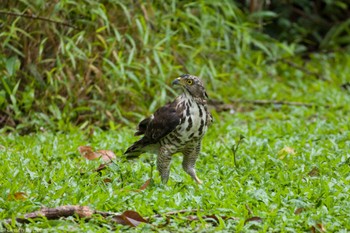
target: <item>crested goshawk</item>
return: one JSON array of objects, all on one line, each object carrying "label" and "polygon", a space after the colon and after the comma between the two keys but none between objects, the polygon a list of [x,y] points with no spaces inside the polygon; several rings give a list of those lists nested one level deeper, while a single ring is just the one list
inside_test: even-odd
[{"label": "crested goshawk", "polygon": [[202,183],[200,179],[196,176],[195,166],[201,147],[201,142],[203,137],[212,121],[212,116],[207,108],[207,100],[208,96],[201,80],[196,76],[185,74],[174,80],[172,84],[176,86],[180,86],[182,90],[182,94],[176,98],[173,102],[169,103],[155,111],[151,116],[141,121],[138,126],[135,135],[144,135],[141,139],[135,142],[125,153],[128,159],[137,157],[141,154],[147,152],[158,154],[157,161],[157,168],[160,174],[163,183],[167,183],[169,177],[172,155],[179,152],[183,153],[183,160],[182,164],[184,171],[190,175],[198,184]]}]

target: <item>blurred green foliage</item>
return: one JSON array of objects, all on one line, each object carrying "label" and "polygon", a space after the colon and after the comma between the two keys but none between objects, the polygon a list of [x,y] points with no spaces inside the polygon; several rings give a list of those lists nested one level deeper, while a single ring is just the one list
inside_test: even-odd
[{"label": "blurred green foliage", "polygon": [[[54,1],[26,0],[16,1],[4,0],[0,17],[0,78],[0,126],[4,131],[16,129],[24,133],[41,129],[65,130],[76,124],[82,128],[90,124],[105,128],[116,128],[120,124],[129,124],[150,113],[169,100],[173,91],[169,86],[170,81],[184,73],[190,73],[200,76],[206,81],[210,96],[215,99],[227,100],[233,97],[240,97],[238,89],[242,86],[253,85],[254,80],[268,76],[276,77],[283,76],[287,78],[296,72],[280,60],[294,56],[293,63],[310,66],[296,56],[301,51],[305,51],[304,46],[300,41],[279,42],[278,37],[274,39],[261,29],[259,23],[237,2],[229,0],[219,1],[128,1],[118,0],[102,1],[74,0]],[[337,31],[320,42],[327,45],[337,43],[334,35],[341,35],[339,25],[331,29]],[[272,14],[261,14],[265,23]],[[9,15],[8,12],[32,17]],[[282,31],[281,37],[287,37],[286,31]],[[347,24],[342,24],[344,31]],[[323,63],[318,58],[316,63]]]},{"label": "blurred green foliage", "polygon": [[292,0],[294,1],[285,0],[281,1],[270,1],[264,5],[264,11],[269,11],[275,13],[274,17],[269,17],[264,27],[264,31],[278,40],[297,43],[303,45],[305,50],[310,51],[317,51],[324,50],[329,51],[336,50],[340,47],[348,47],[350,40],[349,33],[350,25],[350,2],[337,0]]}]

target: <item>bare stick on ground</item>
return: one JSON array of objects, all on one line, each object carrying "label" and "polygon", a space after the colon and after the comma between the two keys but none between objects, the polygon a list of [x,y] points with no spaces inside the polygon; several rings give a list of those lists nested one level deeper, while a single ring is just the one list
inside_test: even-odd
[{"label": "bare stick on ground", "polygon": [[12,12],[0,11],[0,14],[12,16],[18,17],[22,17],[36,20],[40,20],[52,23],[59,24],[64,26],[73,28],[73,29],[77,30],[79,29],[75,26],[68,23],[55,20],[54,20],[47,18],[39,16],[34,15],[24,14]]}]

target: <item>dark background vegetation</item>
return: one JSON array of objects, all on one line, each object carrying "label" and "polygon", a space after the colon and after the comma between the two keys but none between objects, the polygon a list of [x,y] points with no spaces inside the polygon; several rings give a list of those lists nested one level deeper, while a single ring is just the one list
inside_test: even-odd
[{"label": "dark background vegetation", "polygon": [[[57,1],[24,0],[18,1],[2,0],[0,16],[0,127],[4,132],[15,130],[24,133],[40,130],[66,130],[76,125],[82,128],[93,125],[103,128],[116,128],[120,125],[133,123],[169,100],[173,92],[169,86],[170,82],[180,74],[191,73],[202,77],[207,84],[211,98],[226,102],[243,98],[244,88],[264,76],[284,82],[299,75],[310,80],[329,79],[322,69],[322,59],[335,64],[340,58],[333,53],[347,53],[350,36],[349,1],[324,0],[244,1],[108,1],[75,0]],[[256,95],[264,99],[287,98],[282,93],[276,96]],[[296,71],[285,71],[286,66],[294,66]],[[315,57],[319,66],[315,68],[314,61]],[[338,86],[347,84],[342,79]]]}]

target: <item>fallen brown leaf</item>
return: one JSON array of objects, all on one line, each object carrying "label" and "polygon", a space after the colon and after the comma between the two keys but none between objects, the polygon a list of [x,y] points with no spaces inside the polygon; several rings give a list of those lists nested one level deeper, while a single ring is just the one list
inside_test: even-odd
[{"label": "fallen brown leaf", "polygon": [[311,232],[312,233],[316,233],[316,229],[313,225],[310,230]]},{"label": "fallen brown leaf", "polygon": [[22,200],[22,201],[27,199],[27,194],[23,192],[17,192],[13,194],[9,194],[8,196],[8,200]]},{"label": "fallen brown leaf", "polygon": [[307,174],[311,177],[314,177],[319,176],[319,172],[320,173],[318,168],[317,167],[313,167],[313,169]]},{"label": "fallen brown leaf", "polygon": [[296,215],[298,215],[304,211],[305,211],[305,208],[301,207],[300,207],[298,208],[294,211],[295,216]]},{"label": "fallen brown leaf", "polygon": [[142,223],[148,223],[148,221],[143,218],[140,214],[135,211],[133,211],[129,210],[124,212],[120,215],[117,215],[113,217],[113,220],[120,224],[135,227]]},{"label": "fallen brown leaf", "polygon": [[151,178],[147,180],[140,188],[140,190],[144,190],[148,187],[151,182]]},{"label": "fallen brown leaf", "polygon": [[78,150],[82,156],[89,160],[94,160],[101,157],[103,161],[108,162],[109,162],[116,158],[116,156],[113,151],[107,150],[99,150],[95,152],[91,146],[80,146],[79,145]]},{"label": "fallen brown leaf", "polygon": [[326,232],[326,230],[323,224],[321,223],[317,223],[316,225],[319,231],[322,232]]},{"label": "fallen brown leaf", "polygon": [[256,221],[257,222],[261,222],[264,220],[262,218],[255,216],[252,217],[245,220],[245,224],[249,222]]},{"label": "fallen brown leaf", "polygon": [[107,183],[111,183],[113,181],[109,178],[106,178],[102,180],[104,181],[102,182]]},{"label": "fallen brown leaf", "polygon": [[112,160],[116,158],[116,156],[112,151],[108,150],[101,150],[94,152],[92,147],[90,146],[79,146],[78,149],[79,153],[84,157],[89,160],[95,160],[99,158],[100,158],[105,162],[104,164],[100,164],[98,168],[93,171],[99,172],[107,167],[107,165],[108,165],[113,162]]},{"label": "fallen brown leaf", "polygon": [[98,168],[94,170],[94,171],[98,172],[105,169],[109,163],[107,164],[100,164]]},{"label": "fallen brown leaf", "polygon": [[149,185],[151,181],[151,178],[147,180],[146,181],[140,188],[141,189],[137,189],[131,190],[129,191],[136,192],[140,192],[146,189]]},{"label": "fallen brown leaf", "polygon": [[108,162],[109,162],[116,158],[116,155],[114,154],[115,153],[109,150],[100,150],[95,153],[101,156],[99,157],[101,157],[103,161]]},{"label": "fallen brown leaf", "polygon": [[98,158],[102,155],[100,155],[94,152],[92,147],[90,146],[80,146],[79,145],[78,150],[82,156],[89,160],[93,160]]},{"label": "fallen brown leaf", "polygon": [[295,150],[291,147],[285,146],[285,147],[281,149],[278,153],[279,157],[279,159],[283,160],[288,154],[293,155],[297,154],[296,153]]}]

